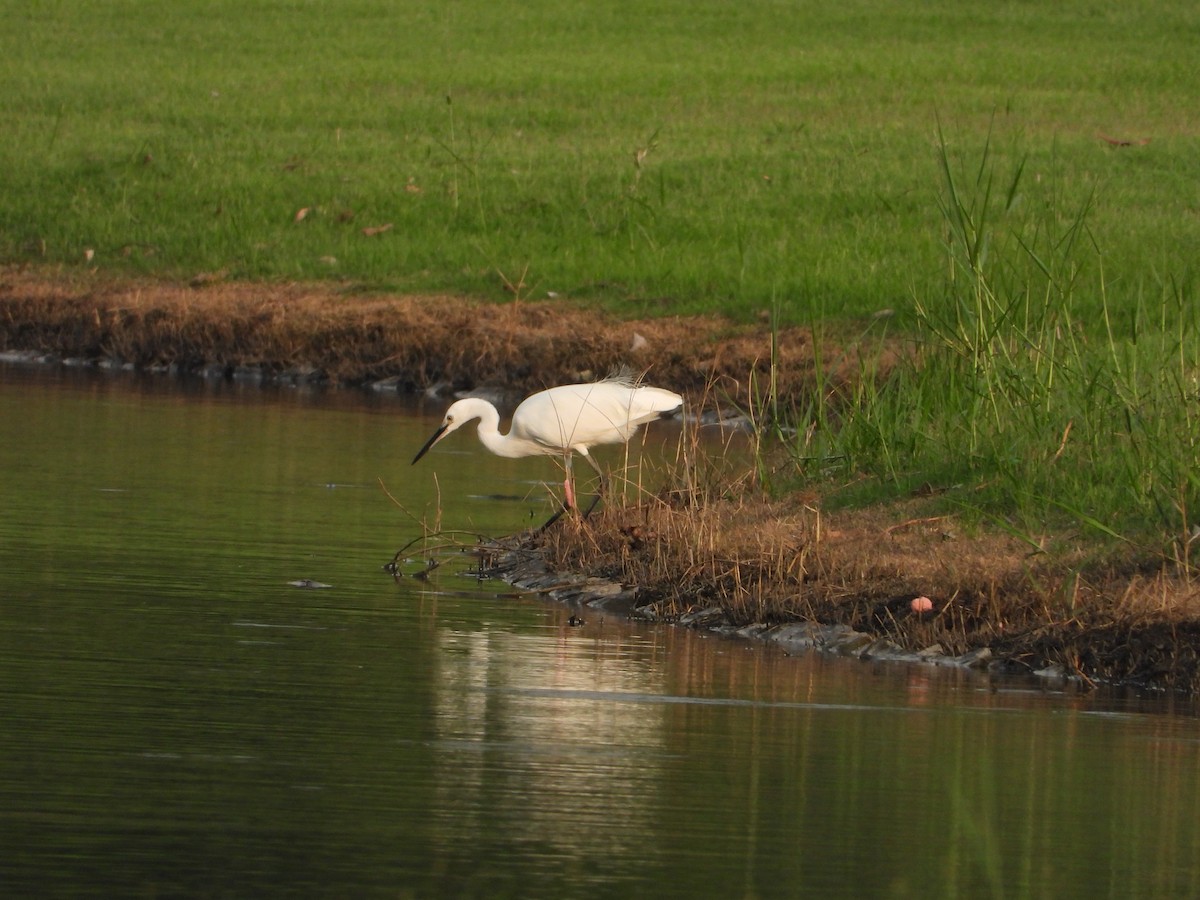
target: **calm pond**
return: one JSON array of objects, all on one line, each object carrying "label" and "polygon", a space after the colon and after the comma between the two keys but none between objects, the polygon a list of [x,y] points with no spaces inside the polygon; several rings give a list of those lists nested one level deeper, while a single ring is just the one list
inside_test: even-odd
[{"label": "calm pond", "polygon": [[[417,467],[408,464],[444,410],[350,391],[323,393],[0,366],[0,885],[5,896],[767,897],[771,896],[926,897],[1200,896],[1200,724],[1190,703],[989,680],[977,674],[802,656],[668,626],[642,626],[586,610],[584,627],[568,626],[572,609],[467,576],[468,560],[438,569],[427,582],[389,577],[381,568],[441,505],[442,527],[507,534],[548,511],[538,479],[557,480],[551,460],[494,460],[468,432],[449,439]],[[316,590],[290,585],[303,578],[331,586]]]}]

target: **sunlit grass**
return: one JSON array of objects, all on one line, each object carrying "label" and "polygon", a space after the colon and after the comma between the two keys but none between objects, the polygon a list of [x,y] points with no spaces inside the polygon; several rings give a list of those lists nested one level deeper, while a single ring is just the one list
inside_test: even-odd
[{"label": "sunlit grass", "polygon": [[1025,163],[999,164],[986,147],[972,159],[942,151],[947,273],[942,291],[917,302],[912,352],[883,380],[868,366],[850,387],[823,381],[798,419],[812,424],[789,442],[794,475],[807,483],[822,482],[833,505],[858,504],[923,494],[944,496],[947,505],[1021,537],[1037,551],[1059,544],[1125,545],[1138,553],[1180,564],[1186,572],[1194,563],[1200,484],[1200,335],[1193,292],[1175,283],[1142,284],[1133,307],[1113,309],[1104,252],[1090,226],[1090,202],[1064,210],[1038,186],[1028,185]]},{"label": "sunlit grass", "polygon": [[[1199,156],[1194,122],[1180,112],[1195,104],[1192,40],[1200,15],[1190,3],[1009,5],[982,8],[940,2],[911,8],[872,1],[817,6],[764,2],[548,3],[399,4],[362,0],[335,4],[106,2],[83,13],[70,5],[13,10],[0,38],[0,86],[7,100],[0,154],[0,258],[96,265],[176,277],[219,271],[232,278],[332,279],[371,289],[454,290],[501,298],[506,279],[528,296],[575,295],[626,313],[720,311],[747,319],[773,304],[792,322],[868,315],[938,291],[944,276],[937,202],[939,117],[952,148],[975,149],[991,129],[997,159],[1026,161],[1026,181],[1052,183],[1065,199],[1094,198],[1088,220],[1106,251],[1109,305],[1122,316],[1154,281],[1191,280],[1189,252],[1200,243]],[[1114,148],[1100,134],[1151,143]]]}]

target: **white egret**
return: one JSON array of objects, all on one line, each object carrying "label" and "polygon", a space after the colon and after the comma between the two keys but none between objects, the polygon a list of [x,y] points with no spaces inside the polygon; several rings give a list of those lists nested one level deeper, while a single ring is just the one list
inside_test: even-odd
[{"label": "white egret", "polygon": [[626,443],[641,425],[660,418],[668,418],[682,407],[683,397],[668,390],[642,385],[626,377],[614,377],[599,382],[558,386],[531,395],[517,406],[507,435],[499,431],[499,414],[494,404],[479,398],[461,399],[450,406],[441,424],[412,460],[414,465],[437,443],[463,425],[478,419],[478,436],[487,449],[498,456],[512,458],[540,455],[563,457],[566,470],[564,507],[546,525],[556,520],[563,510],[576,507],[571,463],[573,453],[579,453],[600,476],[600,489],[588,512],[594,507],[605,487],[605,475],[588,451],[596,445]]}]

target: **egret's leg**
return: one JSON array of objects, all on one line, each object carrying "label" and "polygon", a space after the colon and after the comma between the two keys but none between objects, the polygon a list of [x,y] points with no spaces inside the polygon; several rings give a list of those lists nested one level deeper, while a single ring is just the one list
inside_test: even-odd
[{"label": "egret's leg", "polygon": [[597,492],[588,508],[583,514],[583,518],[587,518],[593,511],[600,501],[607,488],[607,479],[603,471],[593,458],[588,454],[582,454],[597,474],[599,478]]},{"label": "egret's leg", "polygon": [[556,522],[566,511],[577,507],[573,487],[572,459],[569,453],[565,458],[566,476],[564,482],[564,503],[537,531],[544,531]]},{"label": "egret's leg", "polygon": [[564,483],[565,508],[577,508],[576,500],[573,483],[573,477],[572,456],[569,452],[565,457],[565,469],[566,475]]},{"label": "egret's leg", "polygon": [[546,530],[558,520],[568,509],[566,506],[561,506],[538,530],[539,533]]}]

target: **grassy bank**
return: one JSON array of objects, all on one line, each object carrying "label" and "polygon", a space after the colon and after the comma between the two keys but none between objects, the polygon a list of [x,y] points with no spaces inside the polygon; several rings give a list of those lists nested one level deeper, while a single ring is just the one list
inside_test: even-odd
[{"label": "grassy bank", "polygon": [[1189,252],[1200,243],[1197,123],[1181,112],[1192,107],[1198,83],[1190,65],[1200,12],[1185,2],[974,5],[938,2],[917,8],[868,0],[831,5],[660,1],[649,4],[529,2],[277,4],[185,1],[161,7],[111,0],[83,15],[65,4],[15,8],[0,36],[0,88],[7,100],[0,152],[0,257],[10,262],[38,260],[181,278],[216,272],[233,279],[321,279],[356,288],[504,295],[583,297],[623,314],[721,312],[745,320],[776,303],[793,325],[910,307],[945,284],[936,121],[942,121],[952,154],[974,160],[992,131],[992,153],[1003,163],[1025,162],[1023,201],[1067,214],[1091,198],[1091,225],[1107,261],[1109,302],[1123,311],[1171,280],[1191,280]]},{"label": "grassy bank", "polygon": [[[860,342],[846,349],[803,328],[731,327],[723,319],[616,319],[541,302],[480,306],[455,298],[346,297],[308,285],[223,284],[192,287],[9,270],[0,273],[0,348],[246,377],[381,383],[399,388],[519,385],[524,392],[553,382],[592,377],[619,362],[650,366],[655,382],[687,389],[693,408],[735,404],[759,422],[757,453],[727,460],[713,441],[693,443],[687,428],[664,492],[642,492],[656,477],[616,483],[611,505],[585,527],[572,519],[546,535],[548,558],[568,570],[600,573],[642,587],[642,597],[666,617],[718,606],[732,623],[808,618],[885,636],[915,651],[937,645],[953,655],[986,647],[1000,658],[1102,680],[1132,680],[1193,690],[1200,687],[1200,666],[1193,648],[1200,594],[1194,568],[1196,490],[1194,324],[1176,309],[1180,340],[1166,355],[1159,340],[1088,342],[1065,322],[1071,306],[1041,306],[1058,325],[1032,343],[1031,320],[1009,314],[1007,325],[986,316],[987,352],[970,352],[975,331],[934,318],[917,330],[923,341]],[[978,272],[960,298],[979,313],[1023,309],[987,296],[988,273]],[[915,615],[909,605],[918,596],[931,598],[932,615]]]}]

